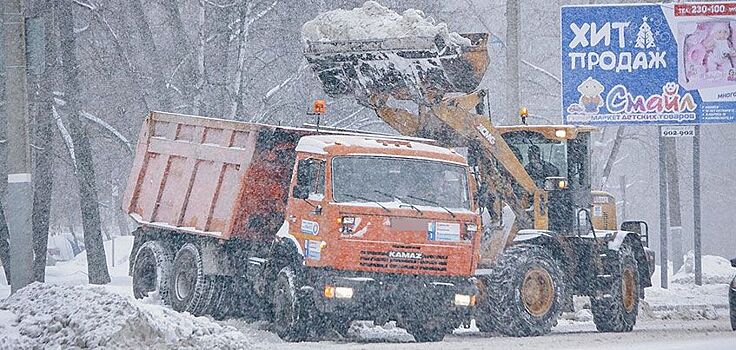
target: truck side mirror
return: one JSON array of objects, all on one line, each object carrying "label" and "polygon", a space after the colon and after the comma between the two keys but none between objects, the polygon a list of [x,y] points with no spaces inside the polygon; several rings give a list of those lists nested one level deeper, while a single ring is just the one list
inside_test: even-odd
[{"label": "truck side mirror", "polygon": [[625,221],[621,224],[620,229],[622,231],[626,231],[633,232],[639,235],[641,239],[643,244],[648,247],[649,245],[649,232],[648,225],[645,221],[637,220],[635,221]]},{"label": "truck side mirror", "polygon": [[476,193],[475,199],[477,204],[479,208],[488,208],[493,205],[494,200],[493,195],[490,191],[486,183],[481,183]]},{"label": "truck side mirror", "polygon": [[293,191],[293,197],[297,199],[304,199],[304,200],[308,199],[309,195],[309,188],[310,187],[297,184],[294,188]]}]

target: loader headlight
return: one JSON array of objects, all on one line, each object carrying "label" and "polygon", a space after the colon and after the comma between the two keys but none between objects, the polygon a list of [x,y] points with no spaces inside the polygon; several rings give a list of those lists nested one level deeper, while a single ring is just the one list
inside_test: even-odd
[{"label": "loader headlight", "polygon": [[324,295],[326,298],[349,299],[353,297],[354,293],[353,289],[349,287],[336,287],[327,285],[329,286],[325,286]]},{"label": "loader headlight", "polygon": [[563,190],[568,188],[569,187],[569,183],[567,179],[563,177],[547,177],[544,184],[544,188],[546,191],[550,191]]},{"label": "loader headlight", "polygon": [[454,301],[455,306],[466,306],[464,307],[474,306],[476,303],[476,297],[475,295],[455,294]]},{"label": "loader headlight", "polygon": [[559,138],[565,138],[567,135],[567,133],[565,129],[559,129],[555,131],[555,136]]}]

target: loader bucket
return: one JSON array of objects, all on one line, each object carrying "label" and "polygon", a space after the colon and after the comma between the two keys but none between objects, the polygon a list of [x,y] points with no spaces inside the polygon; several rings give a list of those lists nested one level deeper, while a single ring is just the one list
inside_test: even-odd
[{"label": "loader bucket", "polygon": [[381,95],[389,95],[399,100],[412,100],[425,105],[430,105],[442,98],[444,94],[453,92],[470,93],[476,89],[484,75],[489,61],[486,45],[488,38],[488,33],[460,34],[471,40],[471,46],[465,47],[445,44],[441,37],[410,37],[373,40],[318,42],[308,42],[304,53],[308,62],[320,80],[327,95],[331,97],[338,97],[344,95],[354,95],[362,103],[367,104],[372,96]]}]

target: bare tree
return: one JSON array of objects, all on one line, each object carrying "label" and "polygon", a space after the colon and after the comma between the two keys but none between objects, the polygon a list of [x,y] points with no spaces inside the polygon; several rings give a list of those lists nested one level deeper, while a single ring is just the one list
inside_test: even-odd
[{"label": "bare tree", "polygon": [[74,19],[71,2],[63,1],[57,3],[61,44],[61,55],[63,63],[63,71],[68,108],[70,112],[69,123],[69,130],[74,146],[76,158],[76,172],[78,181],[80,202],[85,245],[87,253],[89,282],[93,284],[105,284],[110,282],[102,236],[97,193],[95,181],[96,180],[91,148],[87,132],[80,111],[78,65],[75,51],[74,24]]},{"label": "bare tree", "polygon": [[5,274],[6,281],[9,286],[10,283],[10,267],[9,232],[5,218],[3,206],[0,201],[0,262],[2,262]]},{"label": "bare tree", "polygon": [[45,49],[45,66],[42,72],[33,76],[35,96],[32,110],[34,117],[35,145],[33,149],[35,157],[33,206],[34,210],[32,215],[33,245],[34,254],[33,279],[40,282],[44,282],[49,230],[49,223],[53,189],[54,144],[53,139],[55,123],[52,110],[53,101],[51,89],[54,85],[56,54],[57,35],[55,29],[55,18],[53,8],[48,8],[43,15],[46,28],[44,41]]}]

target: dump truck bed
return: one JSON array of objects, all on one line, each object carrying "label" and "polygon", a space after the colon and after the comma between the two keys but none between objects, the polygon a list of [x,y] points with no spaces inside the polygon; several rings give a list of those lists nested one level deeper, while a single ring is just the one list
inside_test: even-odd
[{"label": "dump truck bed", "polygon": [[297,142],[302,136],[314,133],[314,130],[274,126],[156,112],[151,112],[144,123],[136,149],[135,159],[123,201],[123,210],[143,226],[173,230],[228,239],[235,237],[251,239],[266,239],[268,231],[273,233],[283,221]]}]

